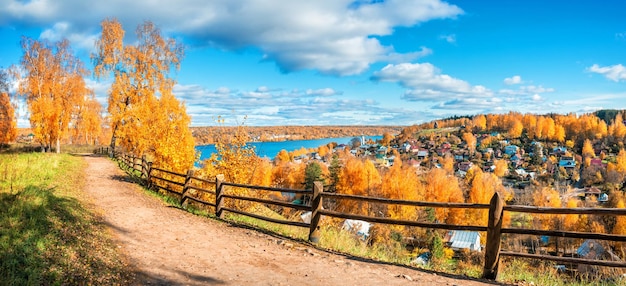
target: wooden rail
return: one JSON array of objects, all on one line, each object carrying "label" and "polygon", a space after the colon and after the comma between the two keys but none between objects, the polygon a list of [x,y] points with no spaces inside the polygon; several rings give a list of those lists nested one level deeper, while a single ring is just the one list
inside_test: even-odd
[{"label": "wooden rail", "polygon": [[[181,204],[191,201],[214,208],[217,217],[224,219],[224,213],[229,212],[279,224],[309,228],[309,242],[318,243],[320,238],[320,228],[319,224],[322,215],[330,217],[361,220],[367,222],[435,229],[477,231],[486,232],[485,261],[482,278],[496,280],[498,272],[500,256],[504,256],[603,266],[626,268],[626,262],[594,260],[579,258],[542,255],[505,251],[501,251],[501,234],[517,234],[602,240],[620,242],[626,242],[626,235],[550,230],[507,228],[502,227],[504,212],[561,215],[574,214],[622,216],[626,215],[626,209],[604,208],[554,208],[511,205],[507,207],[500,195],[496,193],[488,204],[449,203],[400,200],[324,192],[322,182],[315,182],[313,190],[301,190],[250,185],[225,182],[223,176],[219,175],[213,180],[195,177],[192,169],[184,174],[160,168],[152,167],[152,163],[147,161],[145,157],[138,158],[130,155],[117,153],[113,155],[125,170],[135,176],[138,171],[147,188],[158,188],[180,197]],[[476,209],[488,210],[489,216],[484,226],[431,223],[351,214],[322,209],[324,197],[342,200],[350,200],[388,205],[397,205],[418,207]],[[253,202],[311,212],[311,222],[309,223],[271,218],[230,207],[225,207],[225,200]],[[259,191],[264,191],[311,195],[311,204],[303,205],[251,196],[236,195],[228,193],[228,187]],[[214,195],[214,202],[209,202],[189,193],[191,189],[199,192]],[[110,154],[109,148],[96,150],[102,154]],[[171,185],[182,189],[179,191],[171,189]],[[152,173],[156,171],[162,174],[158,176]],[[214,188],[208,190],[207,185]],[[163,175],[172,176],[168,179]]]}]

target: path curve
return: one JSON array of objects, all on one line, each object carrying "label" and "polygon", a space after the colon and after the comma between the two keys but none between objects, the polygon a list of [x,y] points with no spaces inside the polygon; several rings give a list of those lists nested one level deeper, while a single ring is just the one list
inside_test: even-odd
[{"label": "path curve", "polygon": [[262,233],[191,214],[176,208],[169,207],[159,199],[145,194],[138,186],[129,181],[125,173],[118,168],[116,164],[106,157],[84,157],[88,164],[86,171],[86,192],[114,234],[114,238],[122,252],[126,254],[129,264],[136,269],[137,283],[142,285],[344,285],[493,285],[481,281],[462,279],[452,276],[439,275],[406,267],[360,261],[344,256],[328,253],[294,241],[287,241]]}]

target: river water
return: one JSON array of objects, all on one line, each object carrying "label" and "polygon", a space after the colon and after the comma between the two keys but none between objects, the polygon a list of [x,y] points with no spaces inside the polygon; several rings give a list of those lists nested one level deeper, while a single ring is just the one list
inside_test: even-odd
[{"label": "river water", "polygon": [[[338,138],[330,138],[307,140],[299,140],[275,142],[251,142],[249,144],[255,147],[256,154],[260,157],[264,157],[272,159],[283,149],[290,152],[304,148],[308,149],[311,148],[315,148],[333,142],[340,144],[348,144],[354,137],[342,137]],[[200,161],[207,159],[216,151],[214,144],[196,146],[196,151],[200,152]],[[366,141],[372,139],[373,141],[380,140],[383,136],[365,136]]]}]

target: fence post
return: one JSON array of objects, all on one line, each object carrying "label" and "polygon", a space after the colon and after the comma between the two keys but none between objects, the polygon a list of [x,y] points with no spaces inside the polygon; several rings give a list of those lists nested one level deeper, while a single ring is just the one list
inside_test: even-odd
[{"label": "fence post", "polygon": [[319,212],[322,208],[322,200],[323,184],[319,181],[315,181],[314,183],[313,196],[311,200],[311,206],[312,210],[310,226],[309,238],[308,240],[313,243],[318,243],[320,239],[320,229],[319,224],[321,216]]},{"label": "fence post", "polygon": [[186,194],[189,188],[189,186],[191,183],[191,179],[194,174],[194,170],[188,170],[186,175],[184,184],[181,196],[180,206],[181,205],[182,207],[186,199]]},{"label": "fence post", "polygon": [[146,155],[142,155],[141,160],[141,169],[140,173],[141,172],[140,176],[141,178],[145,178],[146,173],[144,172],[146,171],[145,167],[146,159]]},{"label": "fence post", "polygon": [[148,189],[152,189],[151,174],[152,170],[152,166],[153,162],[147,162],[147,179],[146,177],[147,183],[147,187]]},{"label": "fence post", "polygon": [[496,192],[491,199],[489,210],[489,218],[487,228],[486,246],[485,255],[485,261],[482,278],[492,280],[496,280],[498,272],[499,262],[499,254],[501,246],[501,232],[503,217],[503,212],[504,202],[499,193]]},{"label": "fence post", "polygon": [[222,184],[224,180],[224,175],[221,174],[216,176],[216,180],[215,199],[215,204],[216,208],[215,209],[215,213],[218,218],[223,219],[223,209],[222,211],[223,205],[222,188]]}]

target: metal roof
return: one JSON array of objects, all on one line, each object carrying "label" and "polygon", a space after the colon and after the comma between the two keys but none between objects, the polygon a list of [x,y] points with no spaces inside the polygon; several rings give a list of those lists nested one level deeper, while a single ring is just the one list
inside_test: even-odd
[{"label": "metal roof", "polygon": [[476,250],[480,251],[481,248],[480,243],[480,236],[479,232],[473,231],[451,231],[448,233],[450,237],[448,241],[450,243],[450,247],[454,248],[463,249],[469,249]]}]

